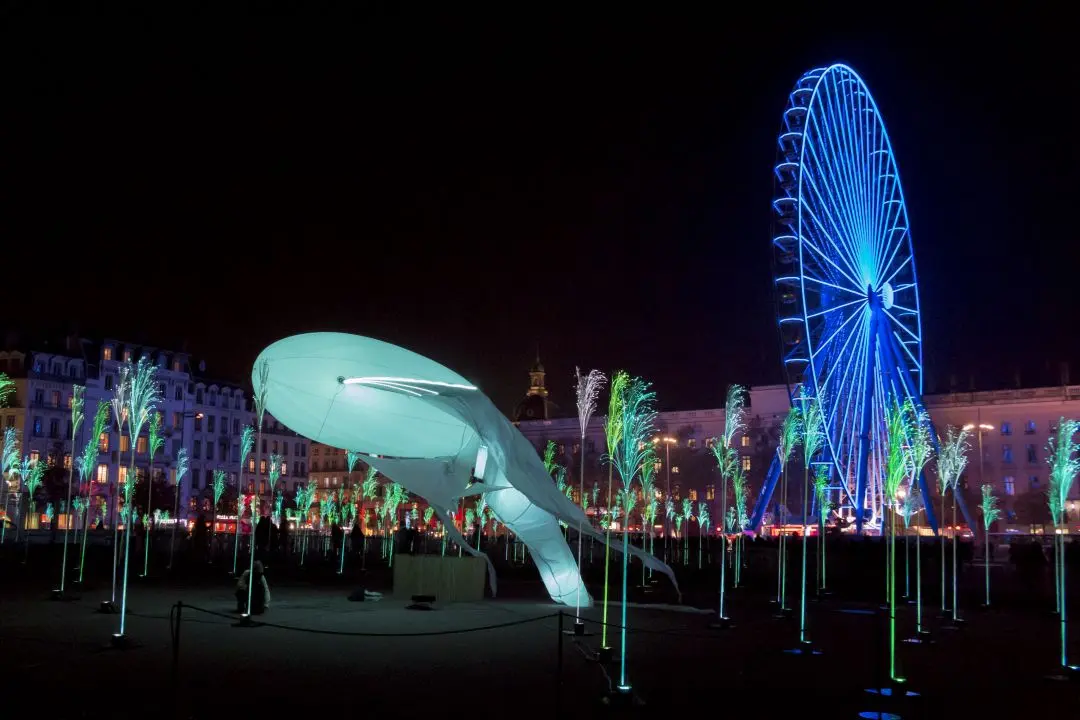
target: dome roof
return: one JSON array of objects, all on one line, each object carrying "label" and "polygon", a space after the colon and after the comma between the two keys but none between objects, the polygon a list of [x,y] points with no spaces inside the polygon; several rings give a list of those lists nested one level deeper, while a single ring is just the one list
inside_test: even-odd
[{"label": "dome roof", "polygon": [[528,395],[516,405],[513,415],[513,422],[543,420],[548,418],[548,408],[546,398],[539,395]]}]

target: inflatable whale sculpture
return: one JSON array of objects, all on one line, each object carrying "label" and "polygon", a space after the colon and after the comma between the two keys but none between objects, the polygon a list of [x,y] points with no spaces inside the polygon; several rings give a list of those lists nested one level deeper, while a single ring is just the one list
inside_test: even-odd
[{"label": "inflatable whale sculpture", "polygon": [[[467,545],[448,515],[463,497],[483,493],[497,518],[527,546],[551,598],[558,603],[592,605],[574,558],[562,534],[559,521],[603,542],[605,536],[593,528],[580,507],[558,490],[534,448],[479,389],[459,375],[426,357],[375,339],[339,333],[309,333],[275,341],[258,356],[252,377],[257,392],[265,375],[266,408],[291,429],[315,441],[360,453],[369,465],[428,502],[453,538],[473,555],[486,556]],[[651,568],[667,575],[675,585],[674,572],[665,564],[636,547],[630,550]],[[496,590],[494,571],[488,559],[489,574],[493,595]],[[610,543],[614,550],[621,550],[621,543]]]}]

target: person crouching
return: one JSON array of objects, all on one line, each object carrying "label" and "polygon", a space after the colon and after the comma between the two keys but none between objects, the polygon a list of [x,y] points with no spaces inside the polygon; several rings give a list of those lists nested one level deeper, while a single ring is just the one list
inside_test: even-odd
[{"label": "person crouching", "polygon": [[235,594],[237,601],[237,613],[244,613],[247,608],[249,582],[254,582],[254,588],[251,594],[251,614],[261,614],[269,608],[270,602],[270,592],[261,561],[254,561],[254,574],[249,570],[245,570],[239,579]]}]

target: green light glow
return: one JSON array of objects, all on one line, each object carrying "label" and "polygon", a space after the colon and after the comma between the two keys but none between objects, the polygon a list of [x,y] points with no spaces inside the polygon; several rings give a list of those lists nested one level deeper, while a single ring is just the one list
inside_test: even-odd
[{"label": "green light glow", "polygon": [[[966,429],[957,430],[954,426],[947,426],[945,438],[940,440],[940,449],[937,464],[942,507],[942,524],[944,524],[944,499],[946,490],[952,491],[952,525],[953,529],[952,546],[953,564],[952,571],[952,619],[955,623],[958,619],[958,601],[957,586],[958,582],[956,512],[956,497],[958,482],[968,463],[969,435]],[[945,605],[944,548],[944,535],[941,539],[942,564],[942,598],[943,610]]]},{"label": "green light glow", "polygon": [[[620,370],[613,375],[609,390],[609,398],[608,413],[605,419],[605,437],[609,472],[607,494],[607,508],[611,507],[614,464],[612,460],[622,433],[624,393],[630,378],[626,371]],[[611,523],[609,518],[605,527],[605,555],[603,601],[602,606],[602,631],[601,646],[607,649],[607,618],[609,587],[610,542],[610,529]]]},{"label": "green light glow", "polygon": [[7,399],[15,393],[15,384],[6,373],[0,372],[0,407],[6,407]]},{"label": "green light glow", "polygon": [[[787,482],[787,465],[793,452],[800,442],[802,434],[802,418],[800,409],[793,405],[781,423],[778,450],[781,466],[781,500],[779,504],[778,525],[786,525],[788,501]],[[778,543],[778,581],[777,602],[781,611],[786,611],[787,534],[781,532]]]},{"label": "green light glow", "polygon": [[[8,484],[12,476],[18,474],[19,452],[19,447],[17,431],[14,427],[6,427],[3,433],[3,440],[0,446],[0,496],[1,506],[6,510],[8,501],[7,494],[9,489]],[[7,523],[0,523],[0,546],[6,538],[6,529]],[[21,499],[17,497],[17,507]]]},{"label": "green light glow", "polygon": [[[745,431],[745,415],[746,389],[734,383],[728,388],[725,404],[725,420],[723,436],[713,439],[711,450],[722,478],[722,490],[720,496],[720,517],[724,522],[728,516],[727,494],[729,482],[740,462],[739,454],[734,444],[735,436]],[[722,532],[722,547],[720,568],[721,572],[719,595],[718,619],[722,622],[726,620],[726,575],[728,538],[726,533]]]},{"label": "green light glow", "polygon": [[[85,419],[84,407],[85,401],[85,387],[75,384],[73,388],[71,403],[71,425],[72,429],[71,442],[71,447],[75,449],[78,430]],[[70,519],[65,525],[64,538],[64,546],[62,554],[60,593],[64,592],[66,579],[67,556],[69,541],[69,534],[72,523]],[[75,473],[74,465],[68,473],[67,497],[66,506],[71,507],[72,486]],[[0,400],[4,391],[0,388]]]},{"label": "green light glow", "polygon": [[885,415],[886,435],[888,444],[883,482],[884,500],[887,510],[891,510],[889,517],[886,575],[889,611],[889,656],[890,678],[896,681],[901,679],[897,670],[896,645],[896,590],[895,586],[896,556],[896,524],[900,486],[910,470],[909,452],[906,447],[912,434],[921,420],[909,398],[902,405],[894,403],[887,406]]},{"label": "green light glow", "polygon": [[989,533],[991,525],[1001,516],[1001,510],[997,507],[998,499],[992,492],[992,485],[983,483],[980,507],[983,515],[984,533],[984,556],[985,578],[985,606],[990,607],[990,592],[989,553],[990,544]]},{"label": "green light glow", "polygon": [[[156,380],[156,366],[149,362],[148,357],[143,356],[134,367],[129,362],[122,366],[127,368],[127,382],[121,384],[127,386],[121,411],[126,411],[131,451],[131,461],[128,478],[124,488],[125,509],[132,512],[131,497],[137,478],[135,460],[137,440],[143,428],[151,419],[151,415],[161,399],[159,386]],[[126,615],[126,602],[131,538],[135,514],[131,512],[132,521],[125,524],[125,545],[119,629],[118,636],[124,636]],[[117,422],[123,422],[122,416]],[[118,394],[122,392],[118,386]]]},{"label": "green light glow", "polygon": [[820,403],[815,396],[808,395],[805,386],[801,389],[800,398],[803,420],[803,443],[804,487],[802,509],[803,524],[800,613],[800,643],[809,642],[807,638],[806,588],[807,580],[807,562],[809,539],[809,469],[825,440],[824,419]]},{"label": "green light glow", "polygon": [[1059,419],[1055,435],[1051,437],[1047,447],[1050,470],[1050,479],[1048,493],[1048,503],[1055,528],[1055,584],[1057,589],[1061,647],[1060,662],[1063,667],[1069,667],[1067,652],[1066,573],[1064,538],[1060,529],[1064,522],[1065,503],[1080,468],[1080,448],[1074,438],[1080,427],[1080,422],[1063,417]]}]

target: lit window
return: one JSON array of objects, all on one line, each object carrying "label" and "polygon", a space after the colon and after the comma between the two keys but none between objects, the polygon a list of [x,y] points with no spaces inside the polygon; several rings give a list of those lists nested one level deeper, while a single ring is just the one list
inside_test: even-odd
[{"label": "lit window", "polygon": [[1010,444],[1002,444],[1002,462],[1007,463],[1012,463],[1013,461],[1012,449]]},{"label": "lit window", "polygon": [[248,463],[248,472],[254,473],[255,469],[255,459],[253,458],[249,458]]},{"label": "lit window", "polygon": [[40,453],[35,450],[30,452],[31,465],[36,464],[40,459]]},{"label": "lit window", "polygon": [[120,438],[120,452],[128,452],[130,448],[130,436],[121,433]]},{"label": "lit window", "polygon": [[178,360],[173,362],[173,371],[178,373],[183,371],[182,370],[182,366],[181,362]]},{"label": "lit window", "polygon": [[716,438],[710,437],[705,439],[705,447],[708,449],[712,449],[716,442]]},{"label": "lit window", "polygon": [[102,463],[97,466],[96,481],[100,484],[108,484],[108,465]]},{"label": "lit window", "polygon": [[1033,420],[1028,420],[1025,426],[1025,434],[1036,434],[1036,422]]},{"label": "lit window", "polygon": [[72,460],[70,453],[64,453],[63,464],[64,469],[70,470],[72,465],[71,466]]},{"label": "lit window", "polygon": [[697,448],[696,447],[696,439],[690,437],[687,441],[687,447],[691,449]]},{"label": "lit window", "polygon": [[1013,476],[1005,476],[1003,479],[1004,488],[1004,492],[1006,496],[1011,496],[1015,494],[1015,480]]},{"label": "lit window", "polygon": [[109,451],[109,440],[110,436],[108,432],[102,432],[99,437],[99,441],[98,445],[99,453],[104,453]]},{"label": "lit window", "polygon": [[139,454],[146,454],[148,445],[147,437],[143,436],[137,437],[136,446],[136,452]]},{"label": "lit window", "polygon": [[715,498],[715,485],[706,485],[706,501],[713,501]]},{"label": "lit window", "polygon": [[194,431],[201,431],[202,427],[202,421],[203,417],[202,413],[197,413],[194,417]]},{"label": "lit window", "polygon": [[689,490],[689,498],[692,502],[696,502],[698,498],[698,495],[696,489],[693,489]]},{"label": "lit window", "polygon": [[267,461],[264,459],[260,461],[260,474],[266,474],[267,472]]},{"label": "lit window", "polygon": [[118,481],[122,485],[126,483],[128,476],[128,467],[123,465],[119,466]]},{"label": "lit window", "polygon": [[109,346],[103,347],[103,359],[107,361],[113,360],[113,348]]},{"label": "lit window", "polygon": [[125,350],[123,354],[123,358],[124,362],[130,362],[132,357],[132,354],[130,350]]},{"label": "lit window", "polygon": [[750,437],[747,435],[743,435],[740,439],[740,443],[741,447],[746,448],[750,446]]},{"label": "lit window", "polygon": [[751,456],[742,456],[741,461],[742,469],[744,472],[748,472],[751,470],[752,460]]},{"label": "lit window", "polygon": [[72,409],[73,399],[73,395],[68,395],[66,404],[68,410]]},{"label": "lit window", "polygon": [[283,461],[281,463],[281,474],[284,475],[288,475],[288,466],[287,462]]},{"label": "lit window", "polygon": [[679,467],[677,466],[672,466],[671,471],[674,474],[678,474],[679,472]]},{"label": "lit window", "polygon": [[1011,426],[1011,422],[1007,421],[1003,421],[1001,425],[1001,435],[1006,436],[1011,435],[1012,431]]}]

